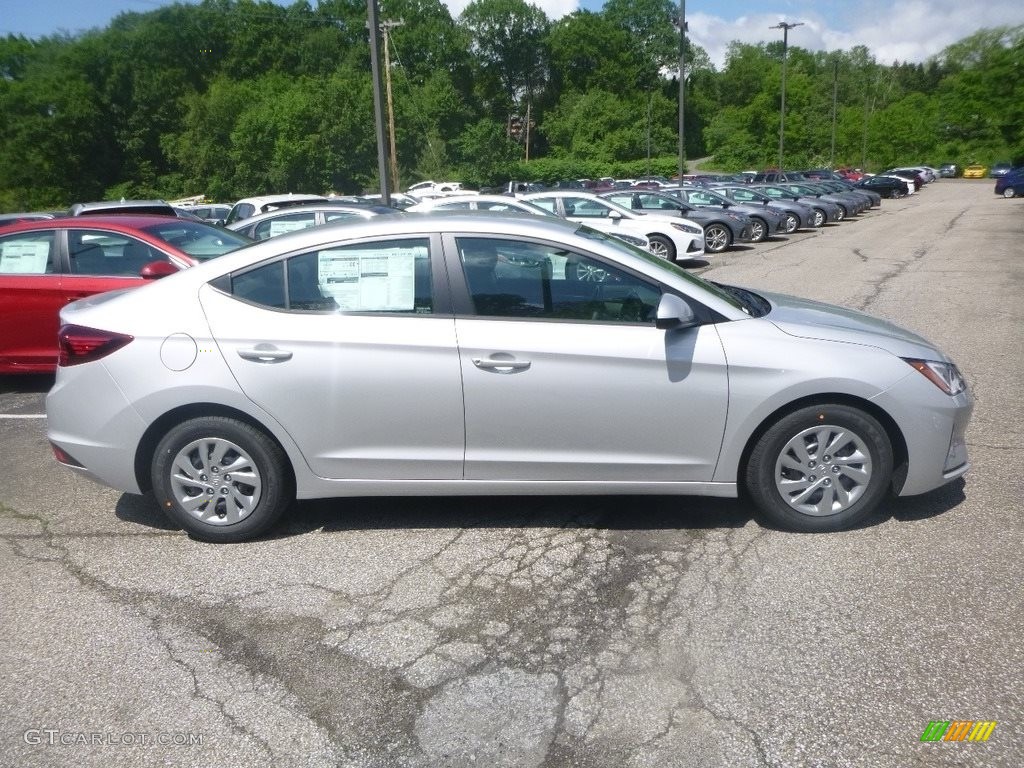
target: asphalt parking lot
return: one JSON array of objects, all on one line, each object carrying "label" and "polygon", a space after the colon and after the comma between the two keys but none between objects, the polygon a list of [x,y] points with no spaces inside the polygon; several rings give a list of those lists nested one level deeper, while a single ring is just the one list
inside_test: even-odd
[{"label": "asphalt parking lot", "polygon": [[[1024,596],[1019,573],[1024,540],[1024,303],[1024,202],[996,197],[988,181],[945,180],[849,222],[719,254],[697,270],[710,279],[838,303],[891,319],[938,342],[964,370],[977,400],[968,440],[973,468],[965,480],[920,497],[892,500],[866,526],[839,534],[796,535],[763,527],[745,501],[657,497],[368,499],[303,503],[274,537],[242,545],[201,544],[169,526],[150,500],[100,488],[57,466],[45,440],[43,400],[51,378],[0,378],[0,766],[409,766],[637,768],[670,766],[807,768],[1024,765]],[[932,721],[995,721],[987,742],[922,741]]]}]

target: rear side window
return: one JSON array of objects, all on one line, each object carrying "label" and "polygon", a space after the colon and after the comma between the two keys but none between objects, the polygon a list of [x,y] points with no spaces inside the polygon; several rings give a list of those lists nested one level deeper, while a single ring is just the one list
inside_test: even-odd
[{"label": "rear side window", "polygon": [[252,236],[258,240],[262,240],[314,226],[316,222],[316,213],[307,211],[278,216],[255,225],[252,231]]},{"label": "rear side window", "polygon": [[56,269],[54,261],[54,246],[55,232],[50,231],[19,233],[0,238],[0,274],[19,275],[38,275],[54,273]]},{"label": "rear side window", "polygon": [[431,314],[433,310],[429,241],[420,237],[332,247],[301,254],[232,276],[231,294],[247,301],[272,308],[293,311],[397,313]]}]

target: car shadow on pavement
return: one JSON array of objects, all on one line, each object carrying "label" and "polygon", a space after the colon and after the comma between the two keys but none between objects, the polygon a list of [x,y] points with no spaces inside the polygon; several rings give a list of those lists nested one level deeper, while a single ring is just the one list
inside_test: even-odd
[{"label": "car shadow on pavement", "polygon": [[298,502],[277,530],[275,535],[286,536],[318,531],[323,533],[367,529],[466,528],[589,528],[611,530],[703,529],[744,526],[752,519],[751,508],[738,500],[671,496],[574,496],[458,497],[349,498]]},{"label": "car shadow on pavement", "polygon": [[13,393],[46,393],[53,387],[55,376],[51,374],[20,374],[16,375],[0,375],[0,394]]},{"label": "car shadow on pavement", "polygon": [[162,513],[156,500],[151,492],[144,495],[123,494],[116,503],[114,512],[118,519],[150,528],[166,531],[181,530],[180,526],[173,522]]},{"label": "car shadow on pavement", "polygon": [[[748,500],[685,496],[457,496],[453,497],[359,497],[298,501],[287,511],[282,521],[263,538],[288,538],[317,532],[330,533],[357,530],[524,528],[585,528],[614,531],[692,531],[744,527],[753,520],[762,528],[784,532],[763,519]],[[963,480],[959,480],[922,496],[890,499],[856,529],[874,527],[889,520],[908,522],[939,516],[955,508],[965,500]],[[162,514],[151,493],[143,496],[123,494],[115,507],[115,515],[123,521],[163,531],[181,530]]]}]

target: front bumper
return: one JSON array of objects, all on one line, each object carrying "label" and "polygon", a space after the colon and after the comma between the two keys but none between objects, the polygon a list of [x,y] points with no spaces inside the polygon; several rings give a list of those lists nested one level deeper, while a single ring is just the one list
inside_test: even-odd
[{"label": "front bumper", "polygon": [[969,390],[952,397],[946,395],[921,376],[908,376],[873,400],[892,415],[901,431],[907,450],[907,472],[901,487],[896,489],[899,496],[915,495],[933,490],[965,474],[970,468],[965,436],[974,405],[974,399]]}]

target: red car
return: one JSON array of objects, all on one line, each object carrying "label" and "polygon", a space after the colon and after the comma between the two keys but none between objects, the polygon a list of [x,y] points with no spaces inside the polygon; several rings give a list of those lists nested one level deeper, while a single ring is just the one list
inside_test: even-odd
[{"label": "red car", "polygon": [[251,242],[247,237],[199,222],[156,215],[108,215],[21,222],[0,227],[0,374],[54,372],[57,362],[58,311],[67,303],[98,293],[143,285],[146,281],[168,275]]}]

